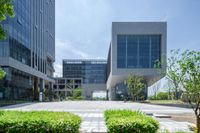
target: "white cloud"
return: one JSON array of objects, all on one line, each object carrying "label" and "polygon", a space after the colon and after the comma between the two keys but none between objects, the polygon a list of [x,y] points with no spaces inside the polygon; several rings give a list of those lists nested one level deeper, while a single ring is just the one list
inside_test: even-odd
[{"label": "white cloud", "polygon": [[68,58],[72,58],[76,57],[77,59],[77,57],[82,58],[90,58],[91,56],[91,55],[83,51],[77,47],[76,46],[74,43],[68,40],[62,40],[57,38],[56,41],[56,54],[58,55],[58,59],[62,58],[63,57]]},{"label": "white cloud", "polygon": [[[200,20],[197,14],[198,10],[199,12],[198,4],[191,2],[179,0],[171,2],[165,2],[157,0],[148,0],[150,1],[142,0],[123,0],[125,1],[119,0],[57,0],[56,4],[56,58],[55,67],[56,71],[55,75],[62,76],[62,60],[72,58],[100,58],[102,57],[107,58],[108,50],[111,39],[111,25],[113,21],[168,21],[168,37],[167,41],[169,50],[179,48],[187,49],[188,48],[199,49],[199,32],[198,28],[194,28],[198,26]],[[183,27],[187,32],[183,32]],[[190,26],[188,25],[193,25],[193,28]]]},{"label": "white cloud", "polygon": [[82,58],[88,58],[91,56],[87,53],[86,53],[78,48],[75,47],[75,45],[73,45],[73,43],[67,40],[63,41],[57,38],[56,41],[56,61],[54,67],[55,65],[55,71],[54,76],[61,77],[62,75],[62,60],[65,59]]},{"label": "white cloud", "polygon": [[79,47],[75,47],[78,45],[73,44],[75,43],[68,40],[62,40],[57,38],[56,41],[56,61],[54,65],[55,69],[55,71],[54,76],[61,77],[62,75],[62,60],[65,59],[98,59],[103,58],[99,56],[95,56],[88,53],[83,50],[82,51]]},{"label": "white cloud", "polygon": [[62,77],[62,65],[58,63],[57,62],[54,66],[55,71],[54,76],[57,77]]}]

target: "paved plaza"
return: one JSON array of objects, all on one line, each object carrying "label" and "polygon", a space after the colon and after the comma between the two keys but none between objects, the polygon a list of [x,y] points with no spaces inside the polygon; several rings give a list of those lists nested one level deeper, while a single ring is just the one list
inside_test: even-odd
[{"label": "paved plaza", "polygon": [[[0,108],[0,109],[15,110],[31,111],[33,110],[40,111],[38,110],[59,111],[64,111],[74,113],[78,115],[82,118],[83,121],[81,125],[81,132],[85,133],[88,132],[107,132],[107,129],[104,121],[103,114],[104,111],[110,109],[123,109],[140,110],[148,114],[178,114],[183,115],[186,113],[193,113],[192,109],[181,108],[177,107],[173,107],[154,105],[139,103],[126,102],[126,103],[122,102],[112,101],[66,101],[62,102],[44,102],[28,103],[9,106]],[[160,123],[161,125],[161,129],[167,129],[173,132],[176,131],[180,131],[180,130],[189,132],[188,125],[191,123],[185,122],[177,122],[168,118],[156,118]]]}]

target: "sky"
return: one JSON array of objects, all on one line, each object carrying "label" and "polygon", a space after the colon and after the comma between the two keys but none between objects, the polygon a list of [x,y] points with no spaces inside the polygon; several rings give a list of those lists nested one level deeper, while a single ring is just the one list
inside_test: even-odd
[{"label": "sky", "polygon": [[200,0],[56,0],[56,61],[54,65],[55,69],[55,76],[62,76],[62,59],[81,59],[85,58],[90,59],[90,58],[97,59],[102,58],[107,59],[109,44],[111,40],[111,26],[112,22],[120,22],[155,21],[167,21],[167,45],[168,55],[170,50],[175,49],[181,48],[183,50],[185,49],[200,50]]}]

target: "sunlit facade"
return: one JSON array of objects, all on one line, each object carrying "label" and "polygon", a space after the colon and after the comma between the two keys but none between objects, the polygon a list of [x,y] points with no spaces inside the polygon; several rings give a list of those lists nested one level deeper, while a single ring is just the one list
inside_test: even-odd
[{"label": "sunlit facade", "polygon": [[[25,99],[29,98],[38,99],[39,91],[43,92],[45,87],[50,86],[49,84],[54,82],[53,77],[54,67],[53,69],[53,64],[55,60],[55,0],[14,0],[13,3],[14,4],[15,16],[14,18],[9,18],[3,22],[3,26],[6,31],[7,35],[7,39],[3,41],[0,41],[0,66],[5,70],[7,74],[4,83],[6,87],[9,91],[4,93],[4,98],[21,99]],[[32,94],[34,89],[35,94]]]}]

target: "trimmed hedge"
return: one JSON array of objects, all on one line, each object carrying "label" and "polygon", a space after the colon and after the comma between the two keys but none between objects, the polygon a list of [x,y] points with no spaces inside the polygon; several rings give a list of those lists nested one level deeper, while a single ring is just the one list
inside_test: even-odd
[{"label": "trimmed hedge", "polygon": [[124,110],[108,110],[104,112],[104,116],[105,116],[106,123],[108,130],[109,133],[156,133],[159,128],[159,123],[155,120],[149,116],[146,115],[138,111]]},{"label": "trimmed hedge", "polygon": [[78,133],[81,121],[81,119],[80,117],[70,113],[64,112],[58,112],[38,111],[29,112],[15,111],[0,111],[0,132],[19,133],[37,133],[35,132],[42,133]]}]

